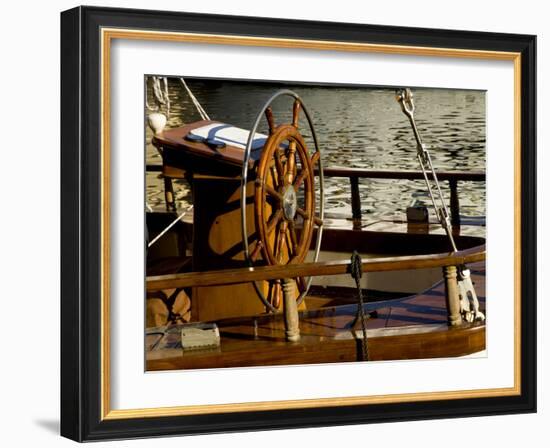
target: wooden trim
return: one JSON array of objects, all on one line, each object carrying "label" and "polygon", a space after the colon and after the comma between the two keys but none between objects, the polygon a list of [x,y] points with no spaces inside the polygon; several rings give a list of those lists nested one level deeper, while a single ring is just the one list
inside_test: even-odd
[{"label": "wooden trim", "polygon": [[[377,170],[354,168],[332,167],[325,167],[323,171],[324,176],[331,177],[353,178],[390,179],[404,179],[411,180],[424,179],[422,171],[414,170]],[[486,181],[486,173],[483,171],[437,171],[438,180],[449,181]],[[147,164],[145,169],[149,172],[163,172],[163,165]],[[314,169],[316,176],[319,172],[318,169]]]},{"label": "wooden trim", "polygon": [[[357,341],[350,333],[348,338],[339,339],[328,336],[312,336],[306,331],[305,341],[297,343],[277,343],[270,345],[264,344],[256,349],[227,351],[219,350],[188,356],[182,356],[181,351],[175,350],[161,357],[146,359],[146,368],[147,372],[158,371],[189,370],[220,368],[265,367],[291,365],[302,365],[356,362],[362,359],[358,350]],[[429,324],[416,327],[369,330],[368,335],[369,361],[389,361],[460,357],[484,351],[486,347],[486,331],[484,323],[466,323],[459,327],[451,327],[446,324]],[[231,337],[222,336],[221,345],[230,344]],[[238,328],[232,326],[229,333],[238,332]],[[247,326],[253,325],[251,320]]]},{"label": "wooden trim", "polygon": [[[324,176],[331,177],[363,178],[378,179],[405,179],[409,180],[424,179],[423,171],[413,170],[377,170],[353,168],[328,167],[323,169]],[[474,171],[470,172],[460,171],[438,171],[437,176],[439,180],[470,181],[485,181],[486,175],[484,171]],[[318,169],[314,172],[318,175]]]},{"label": "wooden trim", "polygon": [[[344,261],[327,261],[323,262],[266,266],[254,268],[247,268],[229,269],[148,277],[146,284],[147,291],[195,286],[211,286],[235,284],[256,281],[315,276],[340,275],[348,273],[350,268],[350,262]],[[458,253],[381,258],[366,259],[362,264],[363,272],[376,272],[428,268],[461,265],[485,260],[485,250],[480,252]]]}]

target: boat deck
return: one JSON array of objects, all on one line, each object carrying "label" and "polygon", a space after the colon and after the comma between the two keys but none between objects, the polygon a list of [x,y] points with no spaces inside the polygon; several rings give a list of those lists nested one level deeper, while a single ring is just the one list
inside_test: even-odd
[{"label": "boat deck", "polygon": [[[301,341],[294,343],[285,341],[283,315],[264,315],[252,317],[224,319],[216,322],[219,328],[221,341],[220,348],[187,351],[177,348],[179,335],[178,325],[154,330],[157,332],[147,337],[146,371],[185,369],[302,364],[357,361],[361,359],[361,327],[349,328],[357,312],[356,303],[300,312]],[[369,361],[463,356],[485,350],[485,323],[466,324],[452,328],[447,325],[447,316],[444,285],[441,281],[422,294],[365,304],[365,309],[369,316],[367,323],[367,333],[369,348]],[[469,266],[482,311],[485,311],[485,263],[476,263]],[[158,332],[164,332],[162,339]]]}]

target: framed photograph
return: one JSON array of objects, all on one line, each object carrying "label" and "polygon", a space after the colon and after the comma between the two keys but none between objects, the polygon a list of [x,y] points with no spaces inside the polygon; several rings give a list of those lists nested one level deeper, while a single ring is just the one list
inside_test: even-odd
[{"label": "framed photograph", "polygon": [[535,36],[119,9],[80,7],[61,13],[62,323],[61,431],[63,436],[80,441],[534,412],[536,408],[536,283]]}]

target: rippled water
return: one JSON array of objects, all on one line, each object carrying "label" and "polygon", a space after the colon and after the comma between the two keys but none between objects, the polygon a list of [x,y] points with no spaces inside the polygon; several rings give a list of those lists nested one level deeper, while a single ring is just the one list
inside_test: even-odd
[{"label": "rippled water", "polygon": [[[414,139],[409,123],[395,99],[393,88],[379,88],[299,85],[187,79],[188,85],[212,119],[249,129],[261,107],[271,94],[283,87],[292,89],[302,97],[312,116],[321,147],[325,167],[351,167],[376,169],[419,170]],[[415,115],[420,133],[430,149],[436,170],[485,170],[485,93],[480,91],[436,89],[414,89]],[[362,179],[360,185],[363,217],[368,221],[397,218],[402,220],[406,207],[415,202],[430,205],[421,181]],[[169,79],[171,113],[167,127],[174,127],[201,119],[179,80]],[[461,216],[485,216],[485,182],[459,182],[459,191]],[[326,206],[329,213],[339,215],[351,215],[350,187],[348,179],[326,178]],[[163,184],[157,173],[147,173],[147,201],[155,210],[164,210]],[[273,106],[276,123],[290,122],[292,105],[291,98],[279,98]],[[190,197],[189,187],[182,181],[175,184],[178,207],[185,207]],[[147,164],[160,164],[161,160],[155,148],[150,144],[152,133],[147,127]],[[311,142],[303,113],[300,128],[307,142]],[[448,196],[447,183],[443,182],[444,192]],[[148,97],[152,102],[152,93],[148,91]],[[265,122],[261,131],[266,131]]]}]

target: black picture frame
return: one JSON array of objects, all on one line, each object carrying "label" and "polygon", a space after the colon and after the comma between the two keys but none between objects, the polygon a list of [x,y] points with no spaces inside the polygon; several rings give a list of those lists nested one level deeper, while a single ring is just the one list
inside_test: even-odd
[{"label": "black picture frame", "polygon": [[[536,412],[536,58],[536,36],[526,35],[291,20],[90,7],[78,7],[61,13],[61,426],[61,435],[79,441],[305,427]],[[519,183],[521,190],[521,312],[520,394],[508,396],[382,404],[318,407],[176,416],[105,419],[102,408],[101,295],[102,287],[100,238],[102,213],[101,180],[101,63],[100,29],[113,28],[276,38],[380,44],[518,53],[521,57],[521,166]]]}]

